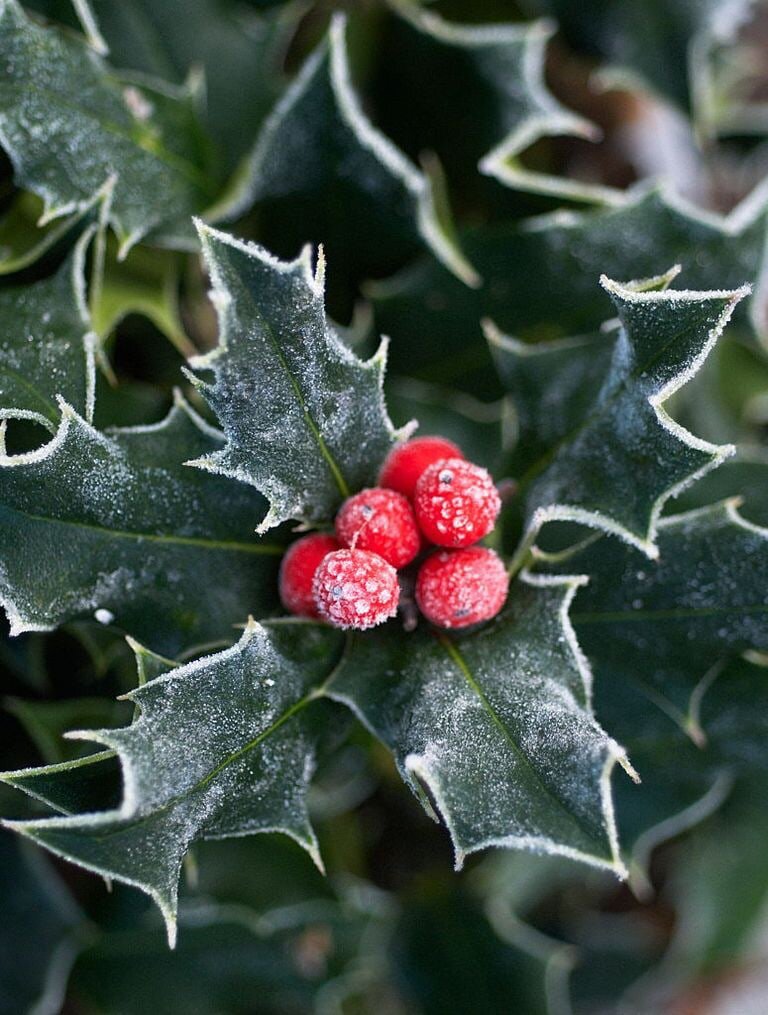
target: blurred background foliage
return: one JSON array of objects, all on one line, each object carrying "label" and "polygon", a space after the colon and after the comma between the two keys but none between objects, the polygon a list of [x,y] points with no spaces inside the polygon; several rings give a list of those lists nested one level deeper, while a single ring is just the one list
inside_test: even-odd
[{"label": "blurred background foliage", "polygon": [[[162,0],[93,0],[91,6],[114,67],[174,82],[205,82],[204,121],[218,180],[234,172],[273,107],[338,8],[347,10],[353,76],[368,116],[426,172],[450,208],[463,251],[483,280],[474,288],[455,278],[415,236],[371,230],[362,205],[346,204],[331,164],[319,184],[285,197],[265,195],[227,228],[287,258],[305,242],[324,243],[329,265],[328,310],[352,345],[365,352],[380,331],[394,336],[387,398],[396,423],[417,416],[424,432],[444,433],[498,475],[514,468],[515,412],[503,394],[479,323],[484,316],[529,343],[595,331],[609,311],[596,276],[639,277],[683,262],[685,285],[723,287],[760,276],[766,219],[738,208],[768,180],[768,7],[711,0],[439,0],[428,9],[448,20],[482,24],[554,18],[546,55],[546,83],[561,104],[600,128],[593,138],[541,135],[518,156],[525,170],[579,186],[554,193],[517,190],[477,170],[478,160],[504,136],[509,95],[464,52],[451,52],[378,0]],[[628,885],[560,859],[508,853],[474,857],[461,874],[453,873],[448,840],[403,790],[387,754],[357,728],[343,745],[330,745],[313,790],[312,809],[329,875],[322,880],[298,846],[277,836],[203,843],[187,863],[177,951],[169,953],[159,916],[139,893],[97,880],[0,831],[0,1011],[4,1013],[348,1013],[407,1015],[450,1013],[745,1015],[764,1011],[768,988],[768,855],[764,778],[691,794],[661,780],[664,807],[619,800],[637,827],[637,875]],[[97,426],[155,421],[167,412],[185,355],[214,345],[217,329],[197,256],[140,245],[122,262],[110,240],[95,318],[110,362],[98,379]],[[136,684],[134,657],[119,634],[86,622],[0,641],[0,769],[68,760],[87,746],[61,737],[63,730],[129,722],[131,709],[114,698]],[[739,456],[696,488],[690,506],[742,490],[745,517],[766,525],[768,374],[764,294],[759,286],[749,314],[738,318],[700,376],[677,397],[676,417],[707,439],[739,441]],[[49,277],[71,249],[84,215],[38,228],[40,200],[16,187],[8,160],[0,168],[0,268],[5,286]],[[35,0],[27,5],[42,19],[81,31],[76,10],[67,0]],[[626,720],[609,727],[637,760],[655,731]],[[18,817],[37,814],[36,805],[0,785],[0,814]],[[670,740],[663,765],[676,770],[696,748]],[[10,443],[16,451],[40,441],[34,428],[16,425]],[[660,177],[666,189],[659,190],[624,191]],[[518,523],[510,515],[503,538],[514,545]],[[753,773],[766,764],[757,731]],[[678,790],[677,814],[659,823]]]}]

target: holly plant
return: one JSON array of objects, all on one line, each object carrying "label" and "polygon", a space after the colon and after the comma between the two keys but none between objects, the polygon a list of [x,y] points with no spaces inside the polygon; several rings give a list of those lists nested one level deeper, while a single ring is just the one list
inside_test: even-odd
[{"label": "holly plant", "polygon": [[2,1012],[552,1012],[661,1011],[746,966],[768,884],[762,848],[768,725],[768,545],[764,267],[768,201],[756,4],[664,4],[480,3],[116,0],[0,0],[0,524],[2,735]]}]

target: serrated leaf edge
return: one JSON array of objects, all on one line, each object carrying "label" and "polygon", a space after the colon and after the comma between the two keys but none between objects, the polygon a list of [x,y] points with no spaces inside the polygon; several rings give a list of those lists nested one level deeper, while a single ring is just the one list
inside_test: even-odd
[{"label": "serrated leaf edge", "polygon": [[[307,243],[294,261],[282,261],[257,243],[242,241],[231,235],[211,227],[199,219],[194,219],[203,249],[212,285],[209,296],[216,310],[219,327],[218,345],[210,351],[192,358],[187,362],[193,370],[215,370],[217,361],[227,353],[229,333],[226,314],[231,298],[218,267],[217,256],[210,243],[212,238],[258,260],[279,273],[289,275],[299,271],[314,297],[324,303],[325,259],[322,247],[318,248],[317,268],[312,270],[312,247]],[[388,433],[395,442],[406,440],[417,426],[413,420],[397,429],[389,417],[384,396],[384,381],[389,339],[382,335],[377,351],[366,361],[361,361],[340,338],[323,310],[327,324],[327,339],[344,359],[363,370],[373,372],[377,379],[377,388]],[[187,461],[186,465],[227,476],[255,486],[250,477],[235,470],[222,467],[216,453],[199,459]],[[318,430],[316,439],[343,495],[348,496],[350,492],[339,466],[331,454]],[[269,509],[265,517],[255,529],[259,535],[285,520],[286,514],[268,498]],[[196,389],[204,392],[208,383],[186,368],[182,368],[185,375]],[[303,521],[299,505],[295,505],[288,517]]]},{"label": "serrated leaf edge", "polygon": [[[112,739],[110,730],[74,730],[64,734],[68,739],[85,741],[102,745],[110,753],[116,754],[120,760],[123,782],[123,798],[119,807],[110,810],[29,820],[0,820],[1,825],[36,842],[35,831],[49,829],[75,829],[79,831],[96,830],[115,821],[129,820],[137,815],[140,802],[130,755],[122,749],[122,745]],[[161,912],[165,923],[169,947],[175,948],[177,933],[176,891],[169,897],[152,886],[70,855],[43,842],[47,848],[69,862],[107,878],[113,878],[138,889],[151,897]],[[210,664],[212,658],[224,658],[238,653],[264,627],[250,617],[239,641],[230,648],[216,654],[202,657],[155,678],[150,684],[157,685],[186,676]],[[303,838],[294,830],[275,826],[247,832],[242,835],[279,833],[287,835],[306,851],[321,873],[325,871],[314,829],[309,824],[307,838]],[[0,773],[0,781],[7,781],[36,770],[28,769],[11,772]],[[132,701],[134,692],[128,692],[125,697]],[[46,766],[49,771],[63,766]],[[72,767],[72,763],[63,763],[67,767]],[[90,759],[82,759],[83,764]]]},{"label": "serrated leaf edge", "polygon": [[603,513],[562,504],[546,505],[535,510],[510,565],[510,573],[514,574],[522,567],[544,524],[550,521],[571,521],[615,535],[638,549],[650,559],[656,560],[659,554],[656,537],[662,511],[667,501],[677,496],[736,452],[735,445],[716,445],[697,437],[670,417],[663,404],[697,373],[725,328],[737,303],[753,291],[751,285],[744,285],[734,290],[691,290],[637,291],[602,275],[600,282],[607,292],[629,302],[653,303],[679,300],[698,301],[715,298],[729,300],[699,352],[686,367],[673,377],[657,392],[648,398],[661,427],[688,447],[712,455],[711,460],[682,480],[663,491],[653,504],[645,536],[641,537]]}]

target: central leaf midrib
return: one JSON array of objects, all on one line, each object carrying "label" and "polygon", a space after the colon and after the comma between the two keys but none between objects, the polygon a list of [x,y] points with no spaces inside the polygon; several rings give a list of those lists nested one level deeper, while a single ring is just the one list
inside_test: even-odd
[{"label": "central leaf midrib", "polygon": [[326,444],[319,427],[316,423],[306,403],[300,384],[294,375],[277,338],[269,321],[261,311],[257,304],[253,301],[254,312],[261,322],[280,364],[288,377],[306,422],[342,496],[346,498],[350,496],[351,491],[338,464]]},{"label": "central leaf midrib", "polygon": [[510,745],[516,757],[521,761],[550,800],[576,824],[592,843],[596,842],[594,832],[585,825],[579,815],[575,814],[542,778],[496,711],[473,674],[455,642],[445,635],[439,635],[438,640],[481,703],[493,722]]},{"label": "central leaf midrib", "polygon": [[48,410],[47,418],[51,418],[55,419],[57,415],[57,408],[56,403],[45,396],[23,375],[19,369],[11,366],[6,362],[0,364],[0,374],[12,379],[26,390],[42,407]]},{"label": "central leaf midrib", "polygon": [[199,790],[205,788],[213,779],[230,765],[251,751],[270,736],[313,701],[323,697],[324,693],[339,671],[342,662],[349,650],[351,639],[347,639],[343,652],[324,680],[313,688],[292,704],[267,727],[236,750],[230,753],[209,772],[198,780],[195,784],[157,808],[108,830],[95,838],[104,839],[149,821],[186,800]]},{"label": "central leaf midrib", "polygon": [[0,511],[7,511],[34,522],[79,528],[96,533],[104,537],[158,543],[163,545],[195,546],[204,549],[265,555],[283,555],[285,548],[274,544],[247,543],[223,540],[213,540],[202,537],[189,537],[166,534],[154,534],[112,529],[97,524],[69,519],[62,519],[33,514],[7,505],[0,504]]}]

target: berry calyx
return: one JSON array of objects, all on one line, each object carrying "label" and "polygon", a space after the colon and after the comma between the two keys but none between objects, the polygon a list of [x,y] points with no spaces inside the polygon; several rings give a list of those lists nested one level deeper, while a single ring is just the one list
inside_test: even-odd
[{"label": "berry calyx", "polygon": [[435,462],[424,471],[416,486],[414,505],[417,520],[423,534],[436,545],[456,548],[469,546],[485,536],[493,528],[501,506],[500,498],[489,473],[484,469],[462,459],[452,458]]},{"label": "berry calyx", "polygon": [[415,516],[408,500],[401,494],[389,489],[371,488],[362,491],[346,500],[338,512],[335,523],[336,535],[340,545],[376,553],[395,568],[402,568],[413,560],[419,552],[421,539]]},{"label": "berry calyx", "polygon": [[491,619],[499,613],[507,597],[509,579],[503,563],[495,552],[485,547],[471,547],[466,549],[437,551],[422,564],[417,577],[415,594],[417,603],[423,615],[433,624],[447,629],[459,629]]},{"label": "berry calyx", "polygon": [[362,630],[376,626],[396,614],[399,598],[399,588],[396,570],[376,553],[358,549],[341,549],[326,555],[314,575],[313,588],[316,607],[320,616],[336,627],[344,629],[352,628]]},{"label": "berry calyx", "polygon": [[394,448],[386,458],[379,475],[379,485],[397,491],[412,500],[418,480],[427,467],[437,461],[448,458],[464,458],[462,452],[453,442],[441,437],[426,436],[413,439]]},{"label": "berry calyx", "polygon": [[312,586],[315,573],[319,565],[326,555],[340,548],[338,541],[332,536],[318,533],[313,533],[299,539],[290,546],[282,559],[279,576],[279,593],[281,601],[286,610],[295,615],[315,618],[319,616],[315,602]]}]

